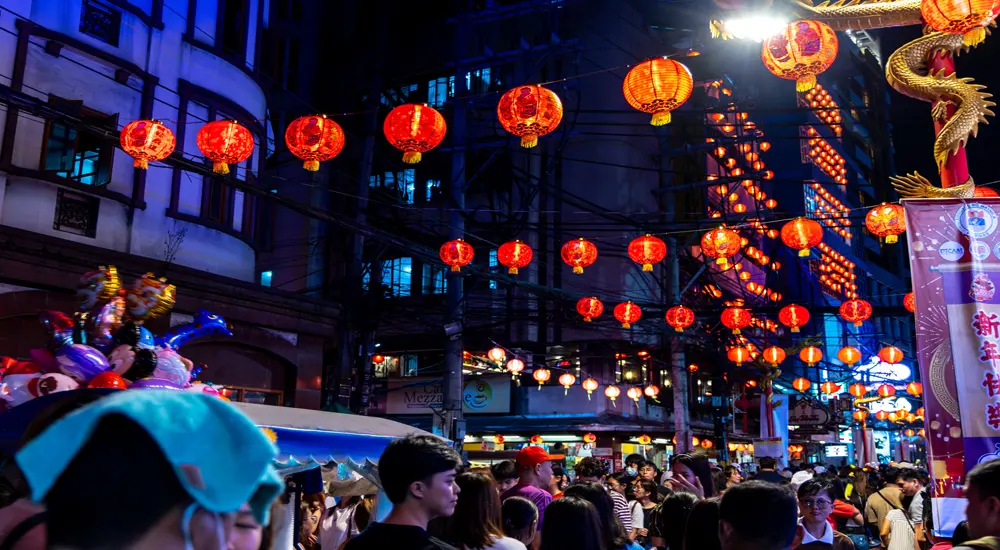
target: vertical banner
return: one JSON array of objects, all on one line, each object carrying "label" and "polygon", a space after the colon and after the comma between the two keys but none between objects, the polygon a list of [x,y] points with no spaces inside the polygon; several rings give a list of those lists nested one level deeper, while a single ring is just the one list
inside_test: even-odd
[{"label": "vertical banner", "polygon": [[933,200],[904,200],[916,312],[917,357],[924,386],[925,427],[929,463],[933,481],[935,525],[943,535],[950,535],[958,521],[964,518],[964,501],[961,489],[966,473],[979,463],[1000,457],[1000,295],[996,292],[1000,279],[1000,234],[997,230],[1000,199],[965,200],[961,199]]},{"label": "vertical banner", "polygon": [[767,404],[762,397],[760,406],[761,418],[760,439],[754,441],[754,455],[774,457],[780,460],[782,465],[788,466],[788,438],[789,396],[774,393],[772,417],[774,429],[772,438],[769,434],[766,420],[768,416]]}]

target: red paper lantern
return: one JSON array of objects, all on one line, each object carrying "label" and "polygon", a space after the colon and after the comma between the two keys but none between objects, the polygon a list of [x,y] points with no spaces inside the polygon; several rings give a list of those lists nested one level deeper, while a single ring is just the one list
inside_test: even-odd
[{"label": "red paper lantern", "polygon": [[596,261],[598,254],[598,249],[593,243],[580,237],[579,239],[566,242],[561,249],[562,261],[573,268],[573,272],[577,274],[582,274],[585,268],[590,266]]},{"label": "red paper lantern", "polygon": [[524,362],[521,359],[513,358],[506,362],[506,367],[507,371],[511,373],[513,377],[516,376],[524,370],[525,366]]},{"label": "red paper lantern", "polygon": [[551,371],[543,367],[538,367],[540,368],[536,368],[532,374],[533,378],[538,382],[538,389],[541,390],[542,385],[550,379],[551,375]]},{"label": "red paper lantern", "polygon": [[393,109],[386,118],[383,128],[384,134],[391,145],[404,152],[403,161],[408,164],[414,164],[420,162],[423,153],[432,150],[441,143],[447,132],[447,126],[444,118],[439,112],[425,105],[411,104],[404,104]]},{"label": "red paper lantern", "polygon": [[505,349],[498,347],[494,347],[487,352],[487,356],[492,362],[500,363],[504,361],[506,357]]},{"label": "red paper lantern", "polygon": [[134,158],[134,167],[142,169],[148,169],[148,161],[159,161],[168,157],[174,150],[176,143],[176,139],[172,131],[157,120],[135,120],[124,127],[120,134],[120,142],[124,151]]},{"label": "red paper lantern", "polygon": [[631,301],[627,301],[619,304],[614,308],[614,317],[620,322],[623,329],[631,329],[631,324],[637,322],[641,317],[641,308]]},{"label": "red paper lantern", "polygon": [[606,387],[604,394],[612,401],[613,405],[621,393],[621,389],[614,385],[610,385]]},{"label": "red paper lantern", "polygon": [[916,431],[910,428],[909,428],[904,431],[904,435],[908,437],[912,437],[916,435]]},{"label": "red paper lantern", "polygon": [[546,135],[555,129],[562,119],[563,109],[560,99],[552,90],[534,85],[525,85],[510,90],[501,97],[497,108],[498,118],[502,126],[509,132],[521,138],[521,147],[530,148],[537,146],[538,137]]},{"label": "red paper lantern", "polygon": [[792,383],[792,387],[796,390],[800,392],[806,392],[811,386],[811,382],[805,378],[801,377],[796,379]]},{"label": "red paper lantern", "polygon": [[589,401],[591,395],[595,390],[599,388],[599,383],[593,378],[587,378],[582,382],[582,386],[587,392]]},{"label": "red paper lantern", "polygon": [[830,381],[827,381],[820,385],[820,391],[825,394],[830,395],[835,394],[840,392],[841,388],[839,385],[834,383]]},{"label": "red paper lantern", "polygon": [[889,414],[888,412],[884,410],[879,410],[875,415],[877,420],[883,421],[887,420],[889,418]]},{"label": "red paper lantern", "polygon": [[782,228],[780,232],[781,240],[788,246],[799,251],[798,255],[802,257],[807,257],[811,248],[818,245],[822,242],[823,234],[822,226],[814,220],[802,217],[800,217],[786,223]]},{"label": "red paper lantern", "polygon": [[742,366],[742,364],[750,360],[750,352],[746,347],[740,346],[733,346],[727,352],[727,358],[738,366]]},{"label": "red paper lantern", "polygon": [[694,312],[689,308],[682,305],[678,305],[668,309],[665,316],[666,321],[669,326],[673,327],[676,332],[682,332],[693,324],[695,320]]},{"label": "red paper lantern", "polygon": [[849,394],[856,398],[860,398],[865,395],[868,391],[867,387],[863,384],[859,383],[855,383],[850,385],[848,390]]},{"label": "red paper lantern", "polygon": [[655,400],[658,396],[660,392],[660,388],[656,385],[651,385],[647,386],[644,390],[644,394],[648,397]]},{"label": "red paper lantern", "polygon": [[810,317],[808,310],[804,307],[795,304],[791,304],[786,306],[779,311],[779,321],[784,325],[790,328],[791,333],[799,333],[801,327],[808,323]]},{"label": "red paper lantern", "polygon": [[626,395],[631,399],[638,404],[639,400],[642,396],[642,390],[637,387],[632,387],[627,390]]},{"label": "red paper lantern", "polygon": [[627,73],[623,82],[623,93],[628,103],[637,110],[652,114],[651,126],[660,126],[671,123],[671,112],[685,103],[692,93],[694,84],[691,72],[685,65],[671,59],[655,58],[638,64]]},{"label": "red paper lantern", "polygon": [[[916,410],[916,416],[920,417],[924,417],[925,415],[925,411],[923,407],[921,407]],[[920,391],[922,392],[922,384],[920,387]]]},{"label": "red paper lantern", "polygon": [[986,38],[986,28],[996,19],[1000,5],[996,0],[921,0],[921,15],[926,24],[936,31],[954,34],[963,34],[963,42],[969,46],[976,46]]},{"label": "red paper lantern", "polygon": [[533,252],[531,247],[519,240],[515,240],[504,244],[500,246],[497,252],[497,258],[500,263],[508,268],[508,274],[519,274],[519,268],[527,266],[531,261],[533,256]]},{"label": "red paper lantern", "polygon": [[853,416],[857,421],[862,422],[866,419],[868,415],[868,411],[861,409],[857,409],[859,410],[854,411]]},{"label": "red paper lantern", "polygon": [[771,364],[773,367],[777,367],[780,363],[784,361],[786,357],[786,352],[781,347],[775,346],[767,347],[763,352],[763,357],[766,362]]},{"label": "red paper lantern", "polygon": [[694,373],[698,371],[700,367],[696,364],[693,363],[688,365],[688,368],[689,372]]},{"label": "red paper lantern", "polygon": [[496,434],[493,439],[495,444],[499,445],[503,444],[505,440],[504,436],[500,434]]},{"label": "red paper lantern", "polygon": [[648,445],[650,444],[652,440],[650,436],[645,434],[641,434],[643,435],[638,436],[637,441],[640,445]]},{"label": "red paper lantern", "polygon": [[696,437],[692,437],[692,447],[698,447],[700,444],[700,439]]},{"label": "red paper lantern", "polygon": [[599,317],[603,313],[604,307],[602,302],[597,297],[583,297],[577,303],[577,310],[585,322],[590,322],[595,318]]},{"label": "red paper lantern", "polygon": [[853,323],[855,327],[860,327],[865,320],[869,319],[872,313],[872,307],[868,301],[860,299],[853,299],[842,303],[839,309],[840,315],[845,321]]},{"label": "red paper lantern", "polygon": [[822,351],[818,348],[814,346],[807,346],[800,351],[799,356],[801,360],[811,367],[823,359]]},{"label": "red paper lantern", "polygon": [[533,435],[529,440],[532,445],[540,445],[544,443],[544,442],[543,438],[539,435]]},{"label": "red paper lantern", "polygon": [[224,175],[229,173],[229,164],[237,164],[247,159],[252,153],[254,149],[254,141],[253,136],[249,130],[235,121],[227,120],[220,120],[205,124],[197,133],[196,142],[198,148],[206,158],[213,161],[213,172]]},{"label": "red paper lantern", "polygon": [[881,397],[885,398],[893,396],[896,392],[895,387],[889,384],[883,384],[878,387],[876,391]]},{"label": "red paper lantern", "polygon": [[701,238],[701,246],[703,254],[710,258],[715,258],[718,264],[726,264],[731,257],[738,253],[742,245],[742,240],[738,233],[725,227],[719,227],[709,231]]},{"label": "red paper lantern", "polygon": [[[908,384],[906,388],[907,393],[914,396],[919,397],[923,392],[923,387],[921,383],[915,381]],[[922,411],[918,410],[917,413],[919,416],[923,416]]]},{"label": "red paper lantern", "polygon": [[631,259],[642,266],[643,272],[649,272],[653,271],[653,264],[659,263],[665,258],[667,250],[663,240],[648,234],[635,239],[628,245],[628,254]]},{"label": "red paper lantern", "polygon": [[707,439],[703,439],[701,442],[701,447],[705,449],[710,449],[712,448],[714,444],[711,440]]},{"label": "red paper lantern", "polygon": [[559,384],[563,386],[565,390],[564,395],[568,395],[568,390],[574,385],[576,381],[576,377],[572,374],[567,372],[560,375],[558,379]]},{"label": "red paper lantern", "polygon": [[317,172],[319,168],[320,162],[329,160],[335,157],[342,151],[345,141],[344,132],[338,123],[321,115],[301,117],[293,121],[286,130],[285,137],[285,143],[292,154],[304,161],[304,168],[308,171]]},{"label": "red paper lantern", "polygon": [[904,357],[902,350],[893,346],[888,346],[881,349],[878,354],[879,358],[884,362],[890,364],[895,364],[900,362]]},{"label": "red paper lantern", "polygon": [[586,433],[583,437],[584,442],[587,443],[592,444],[596,442],[597,438],[596,434],[590,433]]},{"label": "red paper lantern", "polygon": [[762,60],[769,71],[778,77],[796,81],[796,90],[803,93],[816,87],[816,76],[831,66],[837,56],[839,45],[837,37],[832,28],[826,24],[818,21],[800,20],[790,23],[782,33],[767,39],[762,46]]},{"label": "red paper lantern", "polygon": [[849,366],[852,366],[861,360],[861,352],[857,348],[850,346],[845,346],[839,350],[837,356],[839,360]]},{"label": "red paper lantern", "polygon": [[903,302],[905,308],[911,313],[915,312],[916,305],[915,300],[915,292],[910,292],[905,295]]},{"label": "red paper lantern", "polygon": [[886,244],[892,244],[898,242],[898,235],[904,233],[906,229],[904,210],[902,206],[895,204],[888,204],[884,203],[869,210],[865,219],[866,226],[869,232],[878,237],[885,238]]},{"label": "red paper lantern", "polygon": [[377,354],[372,356],[372,362],[376,364],[380,364],[384,362],[386,358],[382,355]]},{"label": "red paper lantern", "polygon": [[441,259],[445,264],[450,266],[450,270],[454,272],[459,272],[461,268],[471,263],[474,258],[474,250],[472,246],[461,239],[457,239],[444,243],[439,250],[439,255]]},{"label": "red paper lantern", "polygon": [[984,187],[976,186],[974,192],[974,198],[981,198],[1000,197],[997,191],[993,189],[988,187]]},{"label": "red paper lantern", "polygon": [[720,317],[722,324],[731,330],[735,334],[740,334],[741,330],[749,325],[751,321],[751,316],[748,310],[738,307],[729,307],[724,309]]}]

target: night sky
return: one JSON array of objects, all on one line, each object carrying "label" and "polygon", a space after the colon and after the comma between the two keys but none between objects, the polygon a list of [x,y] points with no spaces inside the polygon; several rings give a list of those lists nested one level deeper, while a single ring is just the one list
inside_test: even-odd
[{"label": "night sky", "polygon": [[[897,173],[918,171],[936,184],[940,184],[932,152],[934,136],[930,113],[930,104],[904,96],[892,90],[891,95],[891,119],[893,126],[893,138],[895,149],[895,168]],[[1000,33],[993,29],[994,34],[978,47],[957,57],[957,76],[962,77],[973,77],[976,83],[987,85],[986,91],[995,95],[994,102],[1000,97],[1000,72],[996,60],[1000,58]],[[1000,172],[997,168],[997,158],[1000,153],[1000,120],[990,116],[990,125],[980,125],[979,136],[971,140],[967,149],[971,175],[979,186],[1000,179]],[[914,27],[881,30],[875,35],[880,37],[883,60],[888,59],[889,54],[906,42],[920,36],[921,28]],[[1000,108],[994,108],[994,112],[1000,113]],[[993,187],[1000,189],[1000,184]]]}]

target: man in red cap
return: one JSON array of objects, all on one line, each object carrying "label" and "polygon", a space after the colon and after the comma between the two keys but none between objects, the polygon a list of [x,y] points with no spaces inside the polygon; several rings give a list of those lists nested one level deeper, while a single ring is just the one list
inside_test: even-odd
[{"label": "man in red cap", "polygon": [[507,491],[502,495],[502,500],[516,495],[525,498],[533,502],[538,510],[538,531],[540,534],[543,522],[544,510],[553,500],[552,496],[547,490],[550,484],[553,473],[551,460],[564,460],[565,455],[551,455],[541,446],[526,446],[519,451],[516,462],[520,476],[518,484]]}]

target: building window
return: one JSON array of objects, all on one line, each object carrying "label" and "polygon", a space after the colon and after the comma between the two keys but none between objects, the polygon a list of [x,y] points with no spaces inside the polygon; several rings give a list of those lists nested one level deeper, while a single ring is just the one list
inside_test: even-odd
[{"label": "building window", "polygon": [[423,294],[427,295],[436,294],[441,294],[445,293],[446,287],[446,275],[447,267],[424,264],[423,269],[422,277],[423,287]]},{"label": "building window", "polygon": [[417,84],[411,84],[395,89],[390,89],[383,92],[381,99],[381,103],[390,107],[394,107],[406,102],[411,93],[416,92],[417,88]]},{"label": "building window", "polygon": [[395,193],[400,201],[406,204],[413,204],[415,192],[415,170],[411,168],[405,169],[401,172],[387,172],[380,174],[370,175],[369,188],[380,188]]},{"label": "building window", "polygon": [[212,177],[206,181],[206,207],[203,213],[204,217],[211,221],[218,223],[225,223],[228,212],[228,202],[229,189],[220,178]]},{"label": "building window", "polygon": [[283,405],[283,392],[275,390],[230,386],[224,386],[219,389],[220,394],[233,402],[260,404],[279,406]]},{"label": "building window", "polygon": [[121,23],[121,11],[99,0],[83,0],[79,30],[83,33],[98,39],[112,46],[118,47],[119,42]]},{"label": "building window", "polygon": [[488,66],[487,68],[477,69],[466,74],[466,88],[469,93],[477,94],[486,93],[491,91],[491,70]]},{"label": "building window", "polygon": [[56,230],[92,238],[96,237],[96,229],[99,213],[100,201],[96,197],[92,197],[59,189],[57,193],[57,199],[53,227]]},{"label": "building window", "polygon": [[[410,296],[412,283],[412,258],[398,258],[381,262],[381,285],[392,296],[397,297]],[[370,290],[371,272],[370,267],[364,272],[362,284],[364,288]]]},{"label": "building window", "polygon": [[[114,147],[97,135],[58,121],[49,121],[46,126],[45,147],[43,151],[42,169],[85,185],[98,186],[107,185],[110,181]],[[85,115],[84,119],[92,118]]]},{"label": "building window", "polygon": [[260,275],[260,285],[266,287],[271,287],[273,275],[273,271],[263,271]]},{"label": "building window", "polygon": [[447,77],[442,77],[429,81],[428,86],[428,98],[427,102],[429,106],[437,108],[442,107],[448,99],[454,96],[454,75]]},{"label": "building window", "polygon": [[440,180],[427,180],[426,185],[426,191],[425,202],[432,202],[432,200],[440,195],[440,188],[441,184]]},{"label": "building window", "polygon": [[[498,271],[498,260],[497,251],[498,250],[494,249],[489,251],[489,271],[494,273]],[[492,291],[497,289],[497,281],[491,279],[489,282],[489,287]]]},{"label": "building window", "polygon": [[223,0],[221,3],[222,7],[220,15],[222,17],[219,40],[223,53],[240,57],[244,56],[246,45],[246,32],[249,21],[248,14],[248,8],[246,0]]}]

